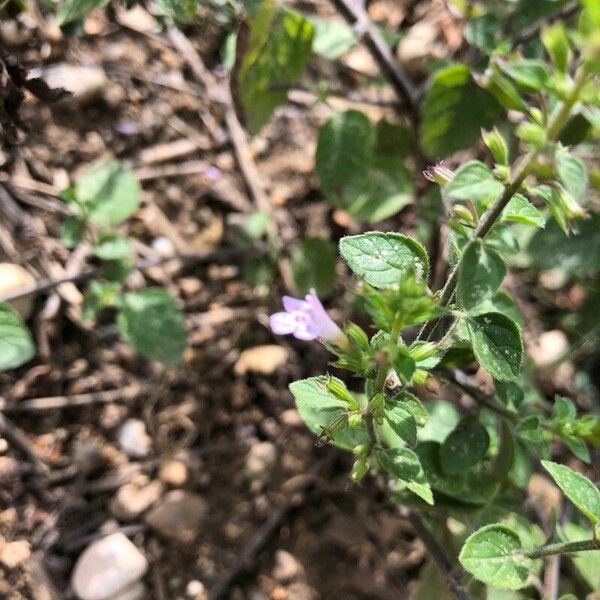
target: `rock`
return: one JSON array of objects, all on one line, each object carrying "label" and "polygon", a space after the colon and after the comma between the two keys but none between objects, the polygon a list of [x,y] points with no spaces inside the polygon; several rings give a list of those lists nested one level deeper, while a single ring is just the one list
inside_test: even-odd
[{"label": "rock", "polygon": [[144,575],[148,568],[148,563],[145,557],[129,539],[122,532],[116,532],[90,544],[78,558],[72,576],[72,586],[79,600],[131,600],[140,596],[131,596],[139,587],[139,581]]},{"label": "rock", "polygon": [[187,584],[186,589],[186,596],[192,600],[208,600],[208,593],[203,583],[197,580],[192,580]]},{"label": "rock", "polygon": [[120,592],[112,596],[111,596],[109,600],[145,600],[148,598],[147,589],[143,582],[138,582]]},{"label": "rock", "polygon": [[6,543],[0,546],[0,561],[7,569],[13,569],[24,563],[25,561],[29,559],[31,551],[29,542],[25,540],[19,540]]},{"label": "rock", "polygon": [[105,72],[101,67],[93,65],[86,66],[82,65],[73,65],[65,63],[59,63],[48,66],[42,69],[41,76],[49,86],[51,88],[63,88],[72,94],[63,101],[82,105],[96,100],[102,96],[104,90],[108,83],[108,79]]},{"label": "rock", "polygon": [[[35,278],[27,271],[19,265],[11,263],[0,263],[0,300],[8,296],[12,293],[35,284]],[[23,319],[27,319],[32,315],[34,304],[34,298],[31,296],[9,302],[13,308],[20,314]]]},{"label": "rock", "polygon": [[530,351],[532,358],[538,367],[542,367],[549,366],[560,358],[569,348],[569,342],[567,337],[563,331],[559,330],[551,330],[540,335],[535,346]]},{"label": "rock", "polygon": [[141,420],[135,419],[128,419],[120,428],[118,434],[118,441],[121,448],[127,455],[133,458],[141,458],[145,457],[149,454],[151,447],[151,441],[146,431],[145,425]]},{"label": "rock", "polygon": [[163,491],[163,484],[159,481],[154,481],[142,487],[131,482],[120,487],[110,504],[110,509],[113,515],[121,520],[132,520],[138,516],[146,510],[159,499]]},{"label": "rock", "polygon": [[424,76],[426,72],[426,67],[430,62],[444,57],[445,51],[442,44],[436,43],[439,33],[439,25],[434,21],[429,19],[420,21],[410,28],[407,33],[399,42],[396,53],[398,60],[411,76]]},{"label": "rock", "polygon": [[276,345],[261,345],[246,349],[242,352],[235,365],[234,369],[235,375],[243,375],[250,372],[268,375],[287,362],[289,357],[288,351],[283,347]]},{"label": "rock", "polygon": [[538,277],[539,284],[546,289],[553,291],[557,291],[564,287],[569,282],[569,276],[568,272],[557,268],[541,271]]},{"label": "rock", "polygon": [[188,478],[188,471],[187,466],[183,462],[176,460],[168,460],[160,467],[159,474],[159,478],[165,483],[173,487],[180,487],[184,485]]},{"label": "rock", "polygon": [[288,583],[296,579],[303,574],[303,567],[293,555],[284,550],[278,550],[275,554],[275,564],[272,573],[273,578],[282,583]]},{"label": "rock", "polygon": [[268,480],[269,474],[276,462],[277,458],[277,448],[270,442],[267,441],[255,444],[251,447],[246,459],[245,468],[245,474],[249,481],[256,486],[260,486]]},{"label": "rock", "polygon": [[293,408],[283,410],[279,416],[280,422],[284,425],[295,427],[302,426],[303,422],[298,411]]},{"label": "rock", "polygon": [[200,527],[208,511],[208,506],[205,500],[195,493],[179,490],[173,490],[165,495],[146,515],[145,520],[156,532],[166,538],[184,543],[190,543],[195,539],[199,532]]},{"label": "rock", "polygon": [[286,600],[316,600],[320,597],[317,591],[313,588],[307,584],[303,582],[295,582],[290,585],[287,590]]}]

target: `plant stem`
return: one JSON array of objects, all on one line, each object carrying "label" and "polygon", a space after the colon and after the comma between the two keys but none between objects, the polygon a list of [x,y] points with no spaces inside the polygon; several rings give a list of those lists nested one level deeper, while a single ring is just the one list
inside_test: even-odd
[{"label": "plant stem", "polygon": [[522,552],[526,557],[533,559],[537,559],[553,555],[560,554],[575,553],[583,551],[587,551],[600,550],[600,539],[588,539],[590,540],[585,540],[569,542],[563,542],[551,544],[537,548],[536,549]]},{"label": "plant stem", "polygon": [[[511,198],[520,188],[530,171],[541,150],[537,149],[529,152],[520,160],[513,164],[514,171],[511,183],[506,186],[502,193],[482,216],[470,239],[481,239],[485,237],[499,217]],[[567,120],[574,105],[578,100],[580,92],[588,77],[588,71],[584,63],[577,71],[574,81],[573,88],[558,110],[553,114],[548,123],[546,131],[546,141],[551,142],[555,140],[565,125]],[[462,261],[462,256],[451,272],[448,279],[441,292],[439,305],[446,306],[450,304],[456,288],[460,266]],[[431,324],[427,324],[420,332],[417,339],[430,334],[432,330]]]}]

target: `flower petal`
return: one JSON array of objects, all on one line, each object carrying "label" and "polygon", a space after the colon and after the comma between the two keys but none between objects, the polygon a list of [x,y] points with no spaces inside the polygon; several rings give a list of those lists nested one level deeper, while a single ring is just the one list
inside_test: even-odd
[{"label": "flower petal", "polygon": [[285,295],[282,298],[282,302],[285,310],[290,313],[297,311],[304,310],[308,309],[308,305],[305,301]]},{"label": "flower petal", "polygon": [[293,333],[298,325],[294,314],[285,312],[280,312],[270,315],[269,320],[269,325],[273,333],[277,335],[285,335]]}]

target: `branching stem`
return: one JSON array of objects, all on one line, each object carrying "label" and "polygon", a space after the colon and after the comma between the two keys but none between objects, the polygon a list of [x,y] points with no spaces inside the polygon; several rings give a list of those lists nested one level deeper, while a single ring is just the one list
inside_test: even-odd
[{"label": "branching stem", "polygon": [[600,539],[588,539],[590,540],[585,540],[569,542],[563,542],[550,544],[534,549],[535,550],[524,551],[523,554],[529,558],[536,559],[558,554],[565,554],[586,551],[600,550]]}]

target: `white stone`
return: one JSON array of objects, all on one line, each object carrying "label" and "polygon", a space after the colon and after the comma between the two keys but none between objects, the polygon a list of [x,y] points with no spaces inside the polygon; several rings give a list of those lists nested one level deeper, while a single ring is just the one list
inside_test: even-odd
[{"label": "white stone", "polygon": [[31,550],[30,549],[30,544],[25,540],[19,540],[11,542],[5,543],[0,550],[0,562],[9,569],[13,569],[25,562],[29,558]]},{"label": "white stone", "polygon": [[145,457],[149,454],[151,447],[151,440],[147,433],[145,425],[142,420],[134,419],[128,419],[120,428],[118,434],[118,441],[121,448],[128,456],[135,458],[141,458]]},{"label": "white stone", "polygon": [[[19,290],[32,286],[35,282],[35,278],[27,271],[19,265],[10,263],[0,263],[0,300]],[[34,305],[34,300],[32,296],[27,296],[10,302],[14,309],[20,314],[23,319],[27,319],[31,316]]]},{"label": "white stone", "polygon": [[136,485],[134,482],[123,485],[117,492],[110,504],[110,508],[113,515],[119,519],[124,520],[130,520],[135,518],[146,510],[160,498],[163,490],[163,484],[159,481],[154,481],[145,485]]},{"label": "white stone", "polygon": [[[72,586],[79,600],[136,600],[140,598],[137,584],[147,571],[148,563],[145,557],[129,539],[122,532],[116,532],[90,544],[79,557],[75,566],[72,576]],[[136,591],[138,595],[131,596],[132,591]]]},{"label": "white stone", "polygon": [[186,587],[186,596],[192,600],[204,600],[208,597],[206,588],[203,583],[197,580],[191,580]]},{"label": "white stone", "polygon": [[245,468],[245,473],[248,479],[253,482],[255,481],[260,482],[268,478],[269,473],[275,464],[277,457],[277,449],[273,443],[267,441],[255,444],[251,447],[246,459]]}]

